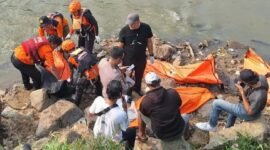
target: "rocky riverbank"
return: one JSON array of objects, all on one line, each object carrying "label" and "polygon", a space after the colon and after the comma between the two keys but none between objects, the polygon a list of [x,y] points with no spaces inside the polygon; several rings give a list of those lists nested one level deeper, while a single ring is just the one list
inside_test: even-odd
[{"label": "rocky riverbank", "polygon": [[[64,100],[59,100],[53,97],[48,96],[45,89],[33,91],[26,91],[21,84],[16,84],[12,87],[0,92],[0,96],[2,105],[0,139],[4,149],[13,149],[19,145],[27,143],[31,145],[35,149],[41,149],[42,145],[47,142],[53,137],[57,136],[62,142],[66,141],[71,142],[78,138],[92,138],[92,131],[87,128],[93,125],[95,118],[85,118],[85,109],[91,104],[95,97],[91,89],[87,89],[83,97],[82,102],[79,107],[68,101]],[[225,99],[232,102],[238,102],[238,98],[234,83],[235,78],[243,67],[243,59],[245,50],[248,46],[232,41],[224,42],[217,40],[204,40],[199,43],[195,43],[183,41],[173,44],[155,37],[154,40],[154,52],[156,59],[165,60],[177,66],[182,66],[188,64],[192,64],[204,60],[208,54],[212,53],[215,57],[215,66],[217,73],[224,84],[222,87],[203,84],[189,84],[183,86],[194,86],[205,87],[211,90],[217,97]],[[236,125],[229,129],[223,130],[224,120],[225,116],[222,117],[218,132],[210,134],[199,130],[194,127],[194,123],[207,120],[211,106],[212,101],[209,101],[194,113],[193,111],[190,123],[191,125],[188,140],[197,149],[203,148],[208,149],[219,148],[227,140],[235,140],[237,132],[246,133],[262,141],[269,137],[270,121],[269,108],[265,109],[264,114],[258,121],[241,123],[241,125],[239,120]],[[113,38],[104,41],[97,47],[96,51],[99,58],[106,56],[109,49],[116,44],[117,40]],[[136,149],[153,149],[158,142],[156,139],[151,138],[147,143],[141,143],[136,140]],[[162,80],[162,85],[167,88],[175,87],[179,86],[171,79]],[[252,129],[256,128],[256,132]]]}]

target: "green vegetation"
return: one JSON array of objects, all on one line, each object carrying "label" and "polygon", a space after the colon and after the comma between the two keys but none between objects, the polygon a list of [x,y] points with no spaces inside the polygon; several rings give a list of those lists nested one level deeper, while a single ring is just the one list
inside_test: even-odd
[{"label": "green vegetation", "polygon": [[262,143],[259,142],[255,139],[247,135],[243,135],[239,133],[238,132],[238,137],[239,137],[236,141],[232,142],[227,142],[225,145],[225,150],[270,150],[270,141]]},{"label": "green vegetation", "polygon": [[53,139],[43,146],[42,150],[122,150],[122,144],[116,143],[110,140],[104,139],[105,138],[89,139],[87,140],[83,139],[79,139],[70,144],[66,143],[60,143],[57,138],[55,138]]}]

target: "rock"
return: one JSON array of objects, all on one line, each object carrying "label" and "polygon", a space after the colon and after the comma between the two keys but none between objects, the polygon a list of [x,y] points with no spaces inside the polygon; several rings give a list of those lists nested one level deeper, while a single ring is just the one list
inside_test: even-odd
[{"label": "rock", "polygon": [[248,46],[245,45],[236,41],[227,41],[227,45],[225,45],[229,48],[227,49],[235,49],[239,50],[248,49]]},{"label": "rock", "polygon": [[1,116],[3,116],[5,118],[18,118],[19,114],[20,115],[18,111],[14,109],[12,109],[12,108],[8,106],[2,111]]},{"label": "rock", "polygon": [[172,55],[176,50],[176,49],[172,47],[173,46],[166,44],[162,44],[164,45],[158,46],[155,50],[154,48],[154,53],[155,57],[163,60],[170,60]]},{"label": "rock", "polygon": [[207,40],[203,40],[205,41],[199,43],[198,48],[200,49],[204,49],[208,47],[208,45],[209,45]]},{"label": "rock", "polygon": [[68,101],[64,100],[59,100],[59,101],[49,107],[41,112],[40,116],[40,120],[36,131],[36,136],[38,137],[42,137],[48,135],[51,131],[55,131],[59,129],[59,128],[63,128],[68,126],[74,123],[80,119],[84,115],[81,109],[80,109],[74,104]]},{"label": "rock", "polygon": [[237,61],[233,59],[230,61],[232,65],[238,64],[237,63]]},{"label": "rock", "polygon": [[218,130],[217,132],[210,132],[210,140],[208,144],[203,148],[206,149],[213,149],[222,147],[225,143],[227,141],[233,141],[237,140],[238,137],[237,134],[240,133],[243,135],[247,135],[261,142],[265,139],[265,135],[267,134],[267,124],[265,116],[261,116],[259,119],[252,121],[248,121],[237,124],[230,128]]},{"label": "rock", "polygon": [[177,56],[173,62],[173,65],[176,66],[182,66],[183,64],[183,60],[182,62],[181,56]]},{"label": "rock", "polygon": [[168,88],[175,88],[177,86],[175,80],[171,78],[166,78],[168,79],[162,79],[160,84],[162,84],[160,85],[167,89]]},{"label": "rock", "polygon": [[61,143],[68,142],[66,143],[71,143],[76,140],[80,138],[86,139],[90,139],[91,138],[93,134],[89,131],[88,126],[85,124],[75,123],[77,124],[74,124],[72,128],[64,130],[59,136],[59,140]]},{"label": "rock", "polygon": [[195,127],[194,126],[194,131],[190,138],[189,137],[188,142],[197,148],[207,145],[209,141],[209,132],[203,131]]},{"label": "rock", "polygon": [[5,95],[6,91],[2,90],[0,90],[0,97]]},{"label": "rock", "polygon": [[[150,137],[149,136],[147,141],[143,143],[137,140],[135,142],[134,150],[165,150],[162,146],[161,140],[154,138]],[[187,142],[182,138],[183,139],[180,139],[177,143],[179,147],[177,148],[180,150],[180,149],[187,150],[191,150],[191,147],[189,143]],[[167,149],[171,149],[172,150],[176,148],[174,147],[169,147],[175,145],[175,142],[172,142],[174,143],[170,145],[166,144]]]},{"label": "rock", "polygon": [[213,100],[211,100],[209,101],[202,106],[197,110],[198,116],[202,117],[203,118],[208,118],[210,114],[210,112],[212,108],[212,104]]},{"label": "rock", "polygon": [[47,90],[43,88],[43,89],[36,90],[32,92],[31,92],[30,96],[31,106],[35,108],[36,110],[41,111],[47,108],[55,102],[55,99],[53,98],[49,98],[47,92]]},{"label": "rock", "polygon": [[3,100],[11,107],[15,109],[20,109],[18,110],[26,109],[29,105],[30,107],[29,94],[30,96],[30,91],[25,90],[23,85],[17,84],[15,84],[12,89],[8,91],[8,93],[4,95]]},{"label": "rock", "polygon": [[48,143],[50,139],[47,137],[46,138],[42,138],[37,141],[35,141],[32,145],[32,149],[35,150],[41,150],[44,145]]}]

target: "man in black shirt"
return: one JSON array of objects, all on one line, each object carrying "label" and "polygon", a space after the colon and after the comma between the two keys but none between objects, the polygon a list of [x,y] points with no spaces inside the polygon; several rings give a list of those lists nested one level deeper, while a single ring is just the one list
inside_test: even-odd
[{"label": "man in black shirt", "polygon": [[189,149],[189,144],[184,141],[183,136],[184,131],[187,124],[188,120],[187,116],[181,116],[180,113],[181,100],[179,94],[173,89],[164,89],[160,84],[160,79],[154,72],[150,72],[146,74],[145,79],[147,86],[149,90],[144,97],[141,103],[139,111],[140,111],[139,119],[140,121],[138,138],[142,141],[146,140],[145,129],[148,120],[150,119],[151,128],[154,134],[157,138],[161,140],[161,145],[162,149]]},{"label": "man in black shirt", "polygon": [[133,89],[139,94],[142,95],[141,90],[141,83],[143,75],[146,65],[146,48],[148,48],[149,55],[150,61],[152,64],[154,62],[153,47],[152,37],[153,35],[151,28],[148,24],[141,22],[140,23],[139,15],[136,13],[132,13],[128,15],[127,20],[127,25],[122,28],[119,34],[120,46],[124,49],[125,55],[123,60],[123,64],[124,66],[128,66],[134,64],[135,66],[135,84]]}]

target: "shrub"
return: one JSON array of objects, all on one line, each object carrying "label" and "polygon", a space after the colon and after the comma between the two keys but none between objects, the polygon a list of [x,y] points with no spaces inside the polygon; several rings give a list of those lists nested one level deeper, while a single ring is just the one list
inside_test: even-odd
[{"label": "shrub", "polygon": [[44,145],[42,149],[45,150],[92,150],[90,149],[99,150],[122,150],[122,144],[117,143],[107,139],[100,137],[101,138],[91,139],[79,139],[70,144],[66,143],[60,143],[57,138],[54,138]]},{"label": "shrub", "polygon": [[257,140],[247,135],[245,135],[238,133],[238,139],[236,141],[232,142],[227,142],[225,145],[225,150],[269,150],[270,148],[270,141],[263,143],[258,142]]}]

